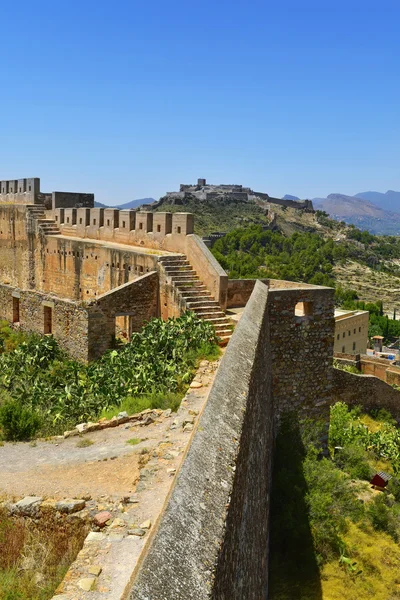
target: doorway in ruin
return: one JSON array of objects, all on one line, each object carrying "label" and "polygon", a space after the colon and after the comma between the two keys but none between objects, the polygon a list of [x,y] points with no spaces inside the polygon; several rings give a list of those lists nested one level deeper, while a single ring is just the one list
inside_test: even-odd
[{"label": "doorway in ruin", "polygon": [[115,334],[116,338],[121,340],[127,342],[131,341],[134,323],[134,314],[132,313],[121,312],[115,314]]},{"label": "doorway in ruin", "polygon": [[17,297],[13,297],[12,299],[13,303],[13,307],[12,305],[13,311],[13,323],[19,323],[20,319],[20,299]]},{"label": "doorway in ruin", "polygon": [[43,318],[44,330],[44,334],[51,334],[52,332],[52,308],[48,306],[44,306],[43,309]]}]

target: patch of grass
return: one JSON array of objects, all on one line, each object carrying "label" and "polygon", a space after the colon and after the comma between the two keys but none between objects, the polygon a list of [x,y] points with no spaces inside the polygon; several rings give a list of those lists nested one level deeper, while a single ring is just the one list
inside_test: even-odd
[{"label": "patch of grass", "polygon": [[88,438],[83,438],[79,440],[76,445],[77,448],[83,448],[88,447],[94,444],[94,442]]},{"label": "patch of grass", "polygon": [[130,415],[135,414],[147,409],[154,409],[158,408],[164,410],[169,408],[174,412],[178,411],[183,395],[179,393],[166,393],[154,392],[152,393],[134,397],[127,397],[119,406],[112,406],[108,409],[102,411],[101,418],[110,419],[115,416],[120,412],[126,411]]},{"label": "patch of grass", "polygon": [[127,439],[126,443],[132,445],[136,445],[140,443],[145,440],[138,438],[132,438],[128,440]]},{"label": "patch of grass", "polygon": [[[357,564],[357,568],[363,572],[359,575],[354,576],[341,566],[338,560],[331,561],[324,565],[321,571],[322,598],[332,600],[361,600],[370,598],[374,600],[394,600],[400,598],[400,579],[399,575],[400,561],[400,549],[390,536],[384,533],[375,531],[368,525],[348,522],[347,530],[344,536],[344,542],[351,552],[352,558]],[[311,593],[307,596],[308,591],[304,590],[306,600],[314,600],[315,596]]]}]

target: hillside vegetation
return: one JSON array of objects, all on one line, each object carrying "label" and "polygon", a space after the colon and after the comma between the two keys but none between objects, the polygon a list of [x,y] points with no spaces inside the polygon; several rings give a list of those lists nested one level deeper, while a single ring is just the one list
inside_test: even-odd
[{"label": "hillside vegetation", "polygon": [[255,224],[261,224],[268,225],[270,221],[266,214],[266,209],[252,202],[248,202],[232,200],[226,201],[217,200],[201,201],[193,197],[182,205],[164,203],[154,210],[164,212],[192,212],[195,216],[195,233],[201,236],[214,232],[227,232],[237,227]]},{"label": "hillside vegetation", "polygon": [[333,220],[321,211],[314,214],[304,213],[290,209],[277,211],[277,228],[271,230],[260,224],[237,228],[233,230],[214,244],[212,251],[231,278],[276,278],[337,287],[338,306],[343,299],[352,298],[374,303],[379,299],[384,301],[385,312],[392,313],[396,308],[399,315],[400,297],[400,238],[389,236],[375,236],[369,233]]},{"label": "hillside vegetation", "polygon": [[[277,439],[272,494],[270,576],[270,600],[288,600],[294,598],[301,600],[365,600],[369,599],[384,600],[399,598],[400,536],[400,482],[395,475],[399,470],[400,440],[397,426],[389,413],[383,411],[370,415],[362,414],[360,409],[349,410],[345,404],[339,403],[332,407],[329,431],[329,457],[322,457],[320,440],[323,435],[324,425],[306,420],[299,423],[289,416],[284,419]],[[385,493],[372,489],[368,482],[375,471],[382,469],[393,476]]]}]

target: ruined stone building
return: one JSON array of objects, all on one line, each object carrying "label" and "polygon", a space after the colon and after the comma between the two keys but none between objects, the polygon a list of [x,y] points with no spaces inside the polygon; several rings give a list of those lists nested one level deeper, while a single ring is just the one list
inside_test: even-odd
[{"label": "ruined stone building", "polygon": [[182,310],[189,309],[213,323],[220,338],[226,342],[231,336],[230,322],[225,315],[228,281],[226,274],[200,239],[193,232],[193,215],[186,213],[156,213],[108,208],[94,208],[94,194],[54,192],[50,194],[41,192],[39,178],[0,181],[0,317],[28,330],[52,335],[75,357],[82,360],[94,360],[110,347],[117,332],[127,338],[150,318],[156,316],[166,318],[179,315]]}]

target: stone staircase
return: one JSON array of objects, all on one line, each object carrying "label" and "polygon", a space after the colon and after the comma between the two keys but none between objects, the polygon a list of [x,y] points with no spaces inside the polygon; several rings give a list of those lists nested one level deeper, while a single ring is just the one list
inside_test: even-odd
[{"label": "stone staircase", "polygon": [[200,318],[209,322],[214,326],[221,345],[226,345],[229,341],[232,335],[232,325],[230,319],[225,314],[218,303],[211,295],[202,281],[201,281],[185,256],[179,256],[163,257],[159,260],[164,269],[166,277],[170,280],[172,286],[178,293],[184,307],[188,310],[192,311]]},{"label": "stone staircase", "polygon": [[27,205],[27,207],[29,214],[33,219],[37,221],[39,230],[41,232],[45,235],[56,235],[61,233],[60,229],[55,221],[51,219],[46,219],[45,211],[43,206],[39,204],[34,204],[30,205]]}]

